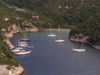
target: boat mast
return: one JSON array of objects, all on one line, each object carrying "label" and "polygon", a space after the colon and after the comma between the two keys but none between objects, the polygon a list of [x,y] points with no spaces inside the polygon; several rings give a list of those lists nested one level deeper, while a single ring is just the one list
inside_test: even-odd
[{"label": "boat mast", "polygon": [[50,35],[51,33],[51,23],[50,25]]},{"label": "boat mast", "polygon": [[25,39],[25,34],[23,30],[23,39]]},{"label": "boat mast", "polygon": [[16,41],[16,48],[17,46],[17,39]]},{"label": "boat mast", "polygon": [[83,41],[82,43],[82,50],[83,48]]},{"label": "boat mast", "polygon": [[77,36],[77,49],[78,47],[78,34]]},{"label": "boat mast", "polygon": [[18,40],[18,48],[19,46],[19,38]]},{"label": "boat mast", "polygon": [[27,27],[25,28],[26,34],[26,38],[24,39],[27,39]]},{"label": "boat mast", "polygon": [[60,37],[60,24],[59,26],[59,39]]}]

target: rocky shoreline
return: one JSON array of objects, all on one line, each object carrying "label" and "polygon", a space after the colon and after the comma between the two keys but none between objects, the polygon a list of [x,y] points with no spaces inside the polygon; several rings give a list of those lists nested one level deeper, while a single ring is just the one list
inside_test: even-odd
[{"label": "rocky shoreline", "polygon": [[0,75],[21,75],[24,71],[23,67],[21,66],[17,66],[19,67],[12,66],[10,70],[7,69],[8,65],[0,65]]},{"label": "rocky shoreline", "polygon": [[87,40],[89,37],[90,36],[85,36],[81,34],[78,35],[78,36],[82,38],[76,38],[77,35],[72,36],[68,38],[72,41],[75,41],[87,43],[88,44],[94,48],[100,50],[100,45],[92,45],[91,43],[87,42]]},{"label": "rocky shoreline", "polygon": [[[14,47],[9,40],[9,38],[13,37],[15,35],[13,34],[25,32],[25,30],[24,30],[19,27],[15,25],[13,25],[7,29],[10,31],[8,32],[7,33],[5,29],[2,29],[2,30],[5,34],[6,39],[3,41],[7,43],[10,48],[11,49],[15,48]],[[39,29],[35,27],[31,28],[27,28],[27,32],[35,32],[39,31]],[[11,29],[12,27],[12,31]]]},{"label": "rocky shoreline", "polygon": [[[19,27],[15,25],[12,25],[12,26],[8,28],[9,32],[6,32],[6,29],[1,29],[3,33],[4,31],[4,36],[6,37],[4,41],[4,42],[8,43],[7,44],[10,48],[11,49],[15,48],[14,47],[9,40],[9,38],[13,37],[14,35],[14,34],[18,33],[25,32],[24,30]],[[12,65],[10,70],[7,69],[8,65],[0,65],[0,75],[20,75],[24,72],[24,68],[23,67],[19,65],[18,67],[13,66]],[[35,27],[31,28],[27,28],[27,32],[35,32],[39,31],[39,29]]]},{"label": "rocky shoreline", "polygon": [[[70,31],[70,29],[59,29],[62,30]],[[50,29],[53,30],[59,30],[57,29]],[[44,29],[47,30],[51,30],[49,29]]]},{"label": "rocky shoreline", "polygon": [[[24,71],[24,70],[22,66],[17,66],[19,67],[12,66],[10,70],[7,69],[7,66],[9,65],[0,65],[0,75],[21,75]],[[3,41],[7,43],[10,48],[11,49],[15,48],[14,47],[9,40],[9,38],[14,36],[15,33],[19,33],[23,32],[23,28],[22,30],[21,28],[16,26],[17,25],[13,25],[12,29],[13,28],[9,33],[6,32],[5,31],[5,29],[2,29],[3,32],[4,30],[5,34],[5,35],[7,38]],[[68,38],[72,41],[77,41],[87,43],[90,45],[95,48],[99,50],[100,50],[100,45],[93,45],[88,42],[87,42],[87,38],[88,40],[89,36],[85,36],[81,34],[78,35],[80,38],[77,39],[76,37],[77,35],[75,35]],[[40,30],[37,28],[30,28],[26,30],[28,31],[26,32],[36,32]],[[64,30],[71,31],[69,29],[61,29]],[[54,30],[58,30],[56,29],[51,29]],[[44,30],[48,30],[50,29],[46,29]],[[12,74],[9,74],[10,73]]]}]

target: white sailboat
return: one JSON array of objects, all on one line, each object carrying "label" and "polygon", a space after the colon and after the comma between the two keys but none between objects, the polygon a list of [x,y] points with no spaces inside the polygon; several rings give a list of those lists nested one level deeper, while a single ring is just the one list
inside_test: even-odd
[{"label": "white sailboat", "polygon": [[17,55],[24,55],[32,53],[31,52],[31,50],[27,51],[26,50],[26,46],[28,45],[27,42],[19,42],[19,39],[18,41],[18,45],[21,47],[18,47],[13,50],[12,51]]},{"label": "white sailboat", "polygon": [[31,53],[31,50],[27,51],[26,50],[22,50],[19,52],[14,53],[17,55],[26,55]]},{"label": "white sailboat", "polygon": [[82,52],[86,51],[86,48],[83,48],[83,41],[82,43],[82,47],[80,48],[79,49],[78,42],[77,40],[77,48],[74,48],[75,44],[74,42],[72,49],[72,50],[78,52]]},{"label": "white sailboat", "polygon": [[21,42],[18,41],[19,48],[20,47],[24,47],[28,46],[28,42],[21,41]]},{"label": "white sailboat", "polygon": [[22,47],[18,47],[12,50],[12,52],[15,52],[13,53],[18,52],[19,52],[23,50],[23,48]]},{"label": "white sailboat", "polygon": [[55,42],[60,43],[60,42],[64,42],[66,40],[60,39],[60,24],[59,26],[59,32],[57,37],[59,38],[55,40]]},{"label": "white sailboat", "polygon": [[23,51],[17,52],[14,54],[19,55],[26,55],[31,53],[31,50],[27,51]]},{"label": "white sailboat", "polygon": [[16,48],[11,51],[15,53],[16,52],[21,52],[19,51],[23,50],[23,48],[18,46],[17,41],[16,44]]},{"label": "white sailboat", "polygon": [[31,39],[27,39],[27,28],[25,28],[25,32],[23,36],[23,39],[21,39],[22,43],[24,41],[25,42],[29,42],[30,40]]},{"label": "white sailboat", "polygon": [[52,34],[51,27],[51,23],[50,25],[50,34],[46,35],[49,37],[55,37],[56,36],[53,32]]}]

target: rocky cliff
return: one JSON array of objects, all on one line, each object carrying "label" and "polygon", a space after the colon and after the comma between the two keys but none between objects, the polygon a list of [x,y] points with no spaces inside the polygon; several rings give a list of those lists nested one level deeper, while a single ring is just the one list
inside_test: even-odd
[{"label": "rocky cliff", "polygon": [[69,38],[71,41],[75,41],[87,43],[93,47],[99,50],[100,50],[100,45],[94,44],[94,45],[89,42],[88,43],[88,38],[89,40],[90,36],[86,36],[82,34],[76,34],[72,36],[69,36]]},{"label": "rocky cliff", "polygon": [[[1,31],[5,34],[3,35],[7,38],[4,39],[4,42],[6,42],[10,48],[11,49],[15,48],[14,47],[9,40],[10,37],[14,36],[15,33],[25,32],[26,31],[22,29],[18,26],[14,24],[14,25],[9,26],[8,28],[9,32],[6,32],[6,29],[1,29]],[[10,71],[8,68],[7,70],[8,65],[0,65],[0,75],[19,75],[23,73],[24,71],[23,67],[22,66],[14,67],[16,66],[11,66],[11,67]],[[35,27],[31,28],[27,28],[27,32],[37,32],[39,29]]]},{"label": "rocky cliff", "polygon": [[8,68],[8,65],[0,65],[0,75],[19,75],[23,73],[24,71],[23,67],[19,66],[18,67],[12,66],[10,70],[6,68]]},{"label": "rocky cliff", "polygon": [[[15,48],[14,47],[9,40],[10,37],[14,36],[15,33],[25,32],[26,31],[22,29],[18,26],[17,26],[14,24],[15,25],[10,25],[12,26],[8,27],[9,32],[6,32],[6,29],[2,29],[2,31],[6,34],[4,36],[7,38],[4,40],[8,45],[10,48],[11,49]],[[37,32],[39,29],[35,27],[31,28],[27,28],[27,32]]]},{"label": "rocky cliff", "polygon": [[9,40],[10,37],[14,36],[14,34],[22,32],[23,32],[27,31],[25,29],[26,27],[28,32],[35,32],[39,30],[40,29],[36,28],[37,25],[39,26],[40,24],[39,23],[37,24],[35,24],[34,21],[42,21],[38,19],[40,18],[39,17],[36,12],[31,11],[27,9],[26,10],[24,9],[19,8],[12,6],[9,5],[5,3],[1,0],[0,1],[0,75],[18,75],[22,73],[24,69],[23,68],[17,61],[15,55],[14,57],[14,53],[10,50],[13,48],[14,48],[14,47]]}]

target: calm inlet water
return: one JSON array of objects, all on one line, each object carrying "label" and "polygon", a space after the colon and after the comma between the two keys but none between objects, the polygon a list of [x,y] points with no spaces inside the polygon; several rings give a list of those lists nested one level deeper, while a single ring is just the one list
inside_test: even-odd
[{"label": "calm inlet water", "polygon": [[[65,41],[64,43],[56,43],[54,42],[55,38],[53,38],[47,37],[47,34],[49,34],[49,31],[46,30],[44,31],[33,33],[28,33],[28,38],[32,40],[29,43],[30,46],[34,46],[33,50],[32,48],[31,50],[32,50],[31,54],[22,56],[16,56],[18,62],[24,67],[24,71],[25,71],[23,75],[100,75],[100,51],[93,48],[86,44],[85,43],[86,50],[87,48],[86,52],[73,52],[71,48],[72,48],[73,42],[71,42],[68,38],[69,31],[61,31],[61,37],[66,40]],[[17,44],[18,39],[20,39],[23,35],[21,32],[20,34],[16,34],[15,36],[10,39],[11,42],[16,48]],[[55,33],[56,33],[56,31],[52,31]],[[81,46],[81,43],[80,44]]]}]

